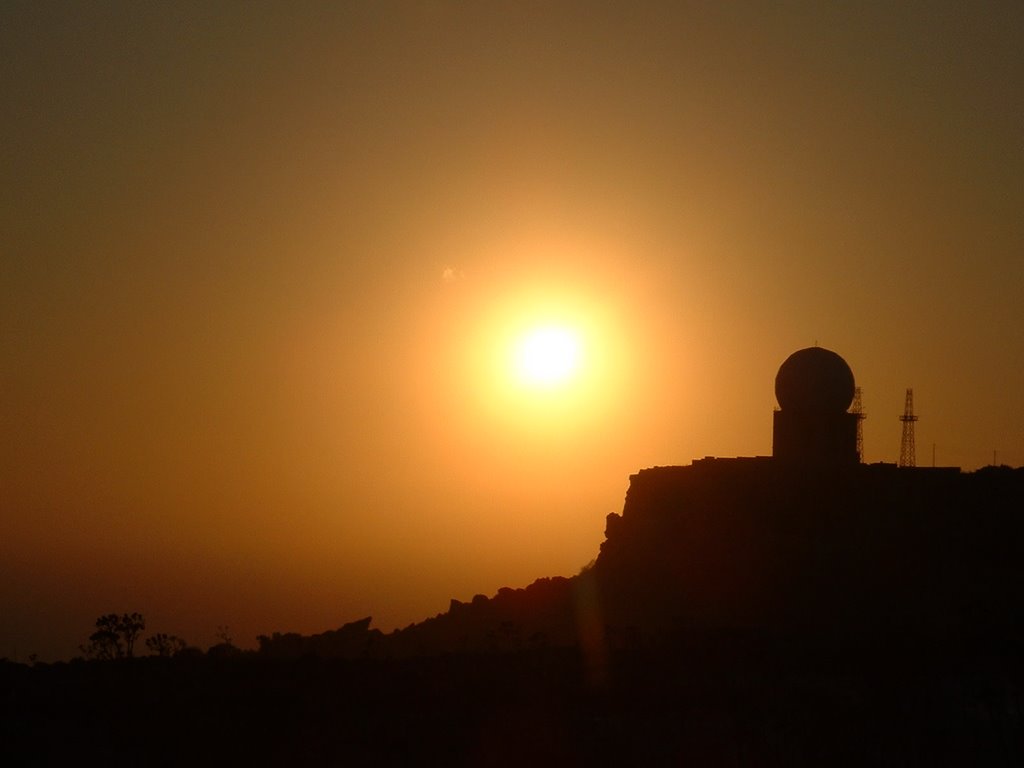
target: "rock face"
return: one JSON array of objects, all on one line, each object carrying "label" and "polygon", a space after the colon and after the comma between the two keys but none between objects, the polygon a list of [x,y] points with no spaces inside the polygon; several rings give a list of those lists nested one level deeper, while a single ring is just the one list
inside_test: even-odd
[{"label": "rock face", "polygon": [[736,630],[821,636],[876,637],[898,633],[917,636],[1001,634],[1024,627],[1024,469],[992,468],[967,474],[955,469],[898,469],[891,465],[847,465],[803,467],[768,457],[743,459],[704,459],[684,467],[657,467],[632,475],[622,515],[608,515],[606,536],[595,568],[605,623],[656,634],[697,630]]},{"label": "rock face", "polygon": [[538,579],[524,589],[501,588],[491,599],[479,594],[469,603],[452,600],[449,611],[388,635],[390,653],[399,656],[417,656],[453,652],[507,652],[556,646],[563,647],[575,644],[576,630],[573,607],[573,579],[555,577]]},{"label": "rock face", "polygon": [[453,600],[447,612],[387,635],[369,628],[369,618],[311,638],[285,634],[261,639],[261,654],[280,657],[403,657],[575,647],[594,660],[610,648],[669,643],[685,637],[706,637],[732,633],[812,643],[820,647],[864,644],[879,647],[1017,642],[1024,633],[1024,469],[990,468],[967,474],[955,469],[898,468],[892,465],[845,465],[806,467],[769,457],[697,460],[692,465],[648,468],[632,476],[622,513],[608,515],[605,541],[594,565],[573,578],[543,578],[522,589],[503,588],[491,598],[479,594],[468,602]]},{"label": "rock face", "polygon": [[260,657],[277,659],[296,659],[304,657],[331,658],[357,658],[372,655],[381,642],[384,635],[378,630],[369,628],[373,617],[367,617],[360,620],[348,623],[336,630],[332,630],[306,637],[296,633],[281,634],[276,632],[269,636],[262,635],[258,637]]}]

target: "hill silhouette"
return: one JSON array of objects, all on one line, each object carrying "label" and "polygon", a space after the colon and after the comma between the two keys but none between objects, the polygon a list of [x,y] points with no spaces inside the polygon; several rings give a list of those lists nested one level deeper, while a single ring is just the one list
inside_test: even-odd
[{"label": "hill silhouette", "polygon": [[854,379],[838,355],[814,348],[796,353],[780,368],[773,457],[694,460],[690,465],[647,468],[631,476],[622,512],[607,515],[604,541],[594,562],[574,577],[542,578],[525,587],[453,601],[446,612],[385,635],[367,617],[312,636],[280,632],[259,637],[259,649],[243,653],[226,641],[210,649],[137,659],[117,642],[139,614],[101,617],[94,640],[111,639],[99,660],[30,667],[0,661],[0,749],[7,765],[136,759],[149,764],[468,765],[1007,765],[1024,765],[1024,468],[989,467],[976,471],[860,464],[849,405]]},{"label": "hill silhouette", "polygon": [[573,578],[543,578],[524,588],[452,602],[447,612],[387,635],[372,628],[369,617],[311,637],[292,633],[261,636],[258,651],[224,653],[223,642],[208,652],[34,666],[0,663],[0,751],[9,765],[121,760],[127,753],[144,764],[357,765],[599,765],[615,763],[654,765],[1018,765],[1024,757],[1021,564],[1024,470],[999,467],[973,472],[854,465],[813,471],[771,458],[699,460],[688,466],[649,468],[632,476],[622,513],[608,516],[605,540],[595,563]]},{"label": "hill silhouette", "polygon": [[522,589],[503,588],[490,598],[480,595],[465,603],[453,599],[447,612],[387,635],[370,628],[370,618],[316,636],[261,636],[259,654],[272,658],[326,657],[402,657],[458,652],[504,651],[543,647],[589,647],[598,642],[612,648],[665,644],[687,634],[743,634],[793,642],[829,643],[838,646],[1008,642],[1024,630],[1024,469],[991,467],[967,474],[955,469],[898,468],[893,465],[840,465],[809,472],[802,466],[763,457],[699,460],[688,466],[648,468],[632,476],[622,513],[607,516],[606,538],[594,563],[574,578],[543,578]]}]

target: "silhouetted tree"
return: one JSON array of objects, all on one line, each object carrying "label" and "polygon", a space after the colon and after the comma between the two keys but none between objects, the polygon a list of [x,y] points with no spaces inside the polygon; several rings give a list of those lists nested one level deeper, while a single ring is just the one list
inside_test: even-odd
[{"label": "silhouetted tree", "polygon": [[145,626],[145,620],[141,614],[135,612],[130,614],[108,614],[98,617],[95,623],[96,631],[90,635],[88,644],[79,648],[89,658],[104,660],[133,657],[134,643]]},{"label": "silhouetted tree", "polygon": [[233,640],[228,626],[224,625],[218,625],[215,637],[220,641],[207,649],[207,656],[217,658],[232,658],[241,655],[242,651],[234,645]]},{"label": "silhouetted tree", "polygon": [[88,658],[103,660],[108,660],[123,657],[123,649],[119,635],[114,628],[118,618],[116,614],[110,614],[99,617],[95,622],[96,630],[90,635],[88,644],[80,647],[84,655]]},{"label": "silhouetted tree", "polygon": [[153,656],[154,655],[161,657],[172,657],[178,655],[187,645],[184,640],[174,635],[169,635],[165,633],[157,633],[146,639],[145,644]]},{"label": "silhouetted tree", "polygon": [[145,628],[145,622],[143,617],[140,613],[123,614],[117,627],[124,640],[126,655],[129,658],[133,657],[133,651],[135,642],[140,634]]}]

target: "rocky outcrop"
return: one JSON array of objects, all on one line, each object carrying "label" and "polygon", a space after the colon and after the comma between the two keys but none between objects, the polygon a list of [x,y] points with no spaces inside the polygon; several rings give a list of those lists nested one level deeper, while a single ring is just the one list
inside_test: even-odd
[{"label": "rocky outcrop", "polygon": [[485,653],[578,646],[590,657],[600,656],[601,648],[676,642],[681,636],[731,633],[835,643],[1008,642],[1024,633],[1024,469],[990,468],[967,474],[955,469],[901,469],[891,465],[801,466],[767,457],[699,460],[689,466],[653,467],[632,475],[622,513],[607,516],[605,538],[595,564],[574,578],[543,578],[522,589],[503,588],[491,598],[479,594],[467,603],[453,599],[447,612],[387,635],[369,628],[369,618],[311,637],[288,634],[260,638],[260,654],[277,657],[408,657],[458,652]]},{"label": "rocky outcrop", "polygon": [[309,636],[304,636],[297,633],[274,633],[270,636],[262,635],[258,637],[259,646],[258,654],[264,658],[283,659],[296,659],[308,656],[320,658],[360,658],[373,655],[381,646],[384,635],[379,630],[370,628],[372,617],[367,618],[345,624],[337,630],[331,630]]},{"label": "rocky outcrop", "polygon": [[955,469],[901,469],[888,464],[806,468],[766,458],[706,459],[685,467],[650,468],[633,476],[622,515],[609,515],[596,573],[607,623],[636,626],[653,633],[732,629],[793,635],[878,636],[897,634],[932,637],[992,634],[996,624],[1002,633],[1024,627],[1024,469],[992,468],[968,474]]}]

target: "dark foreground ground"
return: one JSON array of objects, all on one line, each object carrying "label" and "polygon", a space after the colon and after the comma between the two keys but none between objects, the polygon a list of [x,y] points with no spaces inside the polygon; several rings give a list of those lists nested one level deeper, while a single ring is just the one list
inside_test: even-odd
[{"label": "dark foreground ground", "polygon": [[618,650],[603,662],[572,649],[535,649],[502,653],[459,654],[400,660],[268,660],[255,657],[151,659],[27,666],[0,662],[0,765],[481,765],[906,766],[1024,766],[1024,667],[1015,649],[955,651],[920,648],[832,651],[725,636],[648,649]]}]

